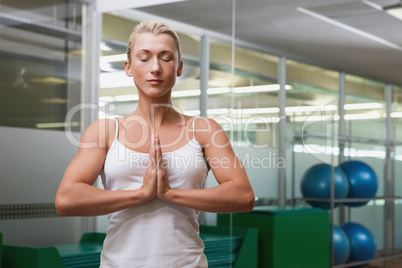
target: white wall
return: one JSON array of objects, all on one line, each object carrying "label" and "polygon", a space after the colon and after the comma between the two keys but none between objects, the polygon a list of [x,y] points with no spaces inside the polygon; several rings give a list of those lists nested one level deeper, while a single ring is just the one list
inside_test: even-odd
[{"label": "white wall", "polygon": [[[67,166],[79,149],[69,141],[63,131],[54,131],[4,127],[0,127],[0,178],[1,182],[0,193],[0,204],[26,204],[53,203],[57,189]],[[3,234],[3,244],[40,246],[58,243],[76,243],[81,236],[82,219],[73,217],[67,218],[53,217],[55,218],[15,219],[0,220],[0,230]],[[74,133],[75,138],[79,141],[79,134]]]}]

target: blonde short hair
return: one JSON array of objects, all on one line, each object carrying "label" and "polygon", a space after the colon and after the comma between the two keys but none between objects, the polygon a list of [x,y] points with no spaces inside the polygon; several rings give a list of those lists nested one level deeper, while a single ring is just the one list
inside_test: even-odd
[{"label": "blonde short hair", "polygon": [[130,36],[128,41],[127,52],[127,56],[128,62],[131,62],[131,54],[132,46],[137,36],[142,33],[166,34],[172,36],[176,44],[177,49],[178,53],[178,58],[180,62],[181,58],[181,53],[180,42],[178,34],[169,26],[160,22],[156,21],[142,21],[144,22],[140,22],[137,26],[135,26]]}]

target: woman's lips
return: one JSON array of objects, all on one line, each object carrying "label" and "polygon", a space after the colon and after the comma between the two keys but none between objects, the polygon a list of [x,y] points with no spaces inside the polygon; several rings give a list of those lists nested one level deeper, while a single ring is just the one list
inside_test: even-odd
[{"label": "woman's lips", "polygon": [[148,82],[148,83],[152,85],[157,85],[162,83],[163,81],[164,80],[155,79],[151,79],[146,81]]}]

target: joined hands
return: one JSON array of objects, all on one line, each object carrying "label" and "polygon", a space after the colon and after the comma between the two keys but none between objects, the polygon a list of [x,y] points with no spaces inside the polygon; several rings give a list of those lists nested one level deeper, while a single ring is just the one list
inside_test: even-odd
[{"label": "joined hands", "polygon": [[163,165],[162,156],[162,151],[161,149],[159,135],[154,135],[154,138],[150,147],[149,156],[149,164],[145,173],[143,180],[143,186],[140,188],[144,191],[146,199],[151,200],[156,197],[162,200],[168,201],[168,194],[171,189],[169,185],[166,169]]}]

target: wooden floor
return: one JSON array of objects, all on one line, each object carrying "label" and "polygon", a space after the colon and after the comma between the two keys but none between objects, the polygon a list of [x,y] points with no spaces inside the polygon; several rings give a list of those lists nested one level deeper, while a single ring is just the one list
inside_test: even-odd
[{"label": "wooden floor", "polygon": [[370,268],[402,268],[402,258],[397,258],[399,259],[394,259],[388,260],[385,262],[385,266],[384,267],[384,262],[371,263],[371,264],[365,267]]}]

